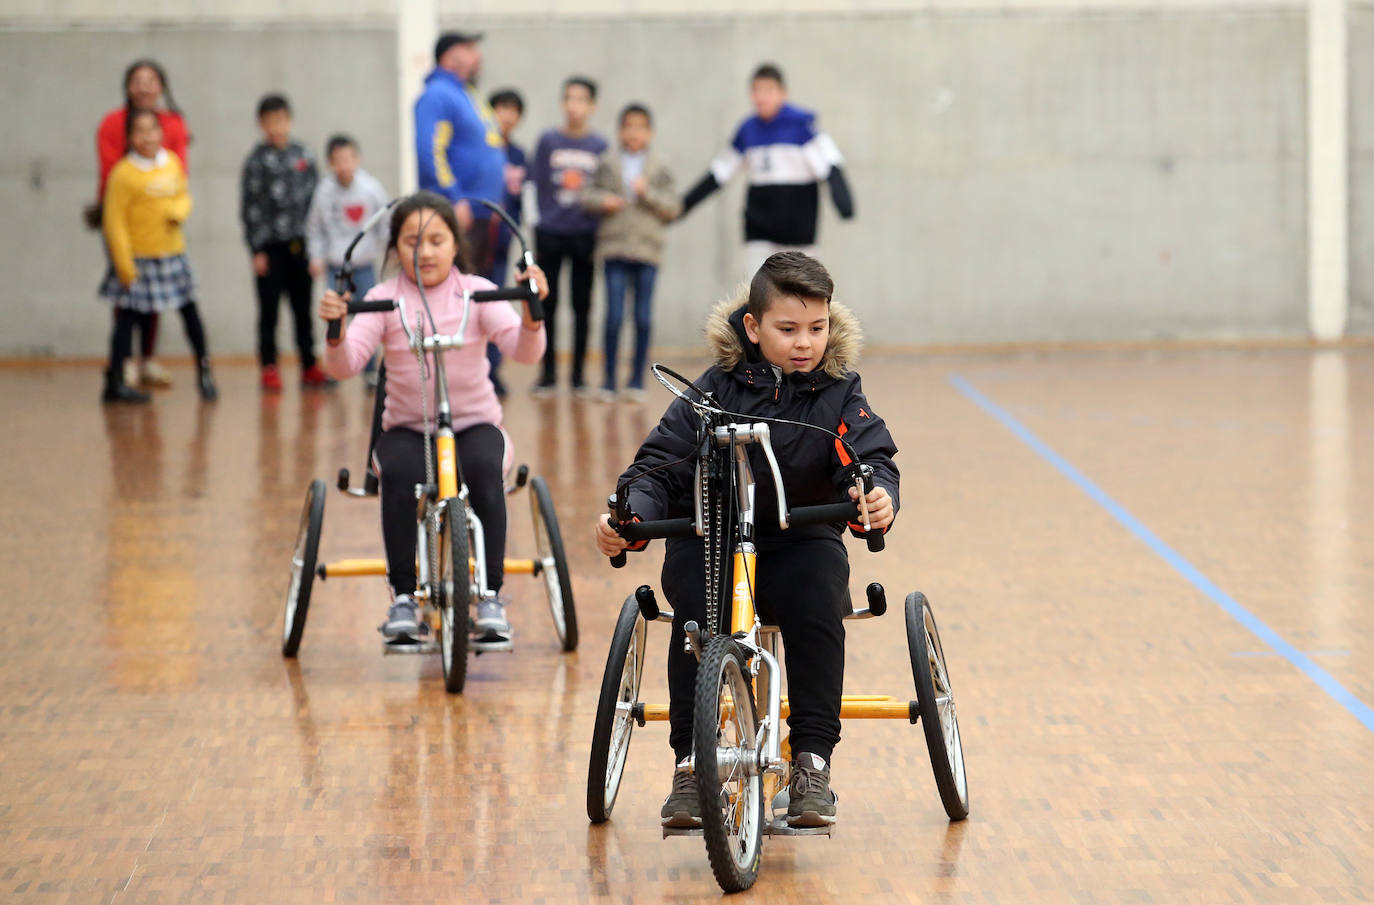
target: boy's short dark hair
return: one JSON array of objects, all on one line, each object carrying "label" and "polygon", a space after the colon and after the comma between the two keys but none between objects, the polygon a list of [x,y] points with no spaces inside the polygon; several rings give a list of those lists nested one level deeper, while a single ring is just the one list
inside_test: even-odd
[{"label": "boy's short dark hair", "polygon": [[829,304],[833,295],[833,280],[824,266],[814,258],[799,251],[783,251],[769,256],[753,277],[749,288],[748,311],[758,322],[776,297],[795,296],[805,301],[822,299]]},{"label": "boy's short dark hair", "polygon": [[357,143],[351,136],[344,134],[335,134],[328,139],[326,147],[326,160],[331,159],[334,152],[343,148],[351,148],[357,151],[358,147]]},{"label": "boy's short dark hair", "polygon": [[574,86],[583,86],[588,92],[591,100],[595,102],[597,95],[597,86],[595,82],[588,77],[579,75],[574,75],[568,77],[564,82],[562,88],[564,95],[568,88]]},{"label": "boy's short dark hair", "polygon": [[648,108],[644,104],[637,102],[632,102],[624,107],[619,114],[618,122],[620,126],[623,126],[627,118],[632,115],[640,115],[644,117],[648,125],[652,127],[653,122],[651,114]]},{"label": "boy's short dark hair", "polygon": [[490,95],[488,102],[490,107],[507,106],[513,106],[522,116],[524,112],[524,104],[522,96],[515,89],[507,88],[496,91]]},{"label": "boy's short dark hair", "polygon": [[257,115],[260,119],[271,112],[284,111],[290,115],[291,109],[288,100],[284,95],[274,93],[263,96],[260,100],[257,107]]},{"label": "boy's short dark hair", "polygon": [[785,83],[782,72],[778,66],[772,63],[763,63],[756,68],[751,77],[751,82],[762,79],[768,79],[774,81],[781,87],[785,87]]}]

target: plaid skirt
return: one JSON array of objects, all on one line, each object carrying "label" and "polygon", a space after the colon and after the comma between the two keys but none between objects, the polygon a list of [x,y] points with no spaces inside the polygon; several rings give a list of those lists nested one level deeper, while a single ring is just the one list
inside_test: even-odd
[{"label": "plaid skirt", "polygon": [[124,308],[146,313],[178,309],[196,300],[196,283],[193,270],[186,253],[157,258],[135,258],[137,276],[132,286],[126,289],[120,282],[113,268],[109,268],[99,288],[99,296],[117,308]]}]

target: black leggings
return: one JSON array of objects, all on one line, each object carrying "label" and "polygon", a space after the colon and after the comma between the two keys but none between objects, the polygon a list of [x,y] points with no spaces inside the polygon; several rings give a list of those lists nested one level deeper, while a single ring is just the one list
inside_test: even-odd
[{"label": "black leggings", "polygon": [[[394,428],[381,434],[373,451],[380,470],[382,528],[390,583],[395,594],[412,594],[416,586],[415,561],[417,530],[415,485],[425,483],[424,442],[423,434],[404,428]],[[458,433],[456,439],[459,467],[470,494],[470,504],[482,523],[488,581],[492,590],[499,590],[502,584],[506,534],[506,515],[503,473],[505,439],[498,427],[481,423]]]},{"label": "black leggings", "polygon": [[[848,590],[849,564],[843,544],[836,536],[781,543],[760,540],[756,568],[757,604],[761,620],[781,628],[791,710],[788,720],[792,753],[811,752],[828,760],[840,738],[840,711],[844,666],[844,616],[851,608]],[[683,624],[692,620],[705,624],[705,584],[702,540],[691,538],[669,541],[662,571],[662,588],[675,616],[668,651],[668,676],[670,696],[670,743],[679,761],[692,753],[692,715],[698,663],[684,647]],[[722,619],[729,621],[728,602],[722,608]]]},{"label": "black leggings", "polygon": [[[111,339],[110,366],[113,373],[121,375],[124,362],[132,354],[132,336],[135,325],[146,322],[148,314],[125,308],[116,308],[114,326]],[[198,362],[208,356],[206,337],[196,304],[190,301],[179,309],[188,341]]]}]

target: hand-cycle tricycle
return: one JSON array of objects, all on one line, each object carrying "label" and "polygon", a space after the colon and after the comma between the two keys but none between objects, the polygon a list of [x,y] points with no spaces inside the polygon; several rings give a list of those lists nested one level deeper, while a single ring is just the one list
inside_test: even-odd
[{"label": "hand-cycle tricycle", "polygon": [[[706,626],[686,623],[686,641],[699,662],[695,691],[692,768],[696,775],[702,820],[700,828],[663,827],[663,835],[703,835],[714,876],[726,892],[752,887],[760,867],[763,835],[830,835],[832,826],[792,827],[786,819],[791,754],[782,722],[791,710],[781,693],[778,627],[762,624],[756,611],[754,477],[746,447],[761,446],[777,490],[779,527],[841,522],[869,525],[863,494],[872,489],[872,471],[848,448],[858,501],[789,509],[771,439],[770,418],[733,416],[687,379],[656,363],[652,371],[662,384],[689,404],[700,417],[695,468],[695,514],[685,518],[638,522],[626,504],[627,482],[609,499],[618,533],[630,543],[662,537],[703,537],[707,560]],[[949,819],[960,820],[968,816],[968,792],[953,692],[931,604],[919,591],[905,599],[906,635],[916,691],[915,701],[880,695],[843,695],[841,719],[901,719],[922,724],[938,791]],[[659,607],[654,590],[644,584],[625,600],[612,636],[595,719],[587,783],[587,812],[593,824],[609,820],[617,797],[633,729],[650,721],[667,721],[669,706],[644,702],[640,696],[647,622],[672,622],[673,614]],[[883,587],[875,582],[867,586],[868,607],[849,614],[846,619],[878,618],[888,609]],[[870,551],[881,551],[885,539],[877,532],[865,536]],[[844,443],[841,436],[818,426],[808,425]],[[611,561],[623,566],[624,552]]]},{"label": "hand-cycle tricycle", "polygon": [[[385,653],[440,653],[446,690],[457,694],[464,688],[469,647],[476,653],[511,650],[511,639],[491,641],[470,637],[470,608],[496,594],[487,583],[483,527],[470,506],[456,454],[443,352],[462,347],[472,302],[527,301],[535,320],[543,319],[536,283],[532,280],[513,288],[464,293],[462,321],[455,335],[438,335],[432,315],[428,334],[425,327],[428,305],[420,288],[422,311],[408,312],[404,299],[353,301],[347,306],[350,314],[398,310],[411,348],[420,360],[422,402],[426,402],[425,374],[434,376],[434,413],[423,404],[424,420],[426,483],[416,487],[418,533],[416,602],[421,605],[421,623],[432,632],[430,639],[417,644],[382,644]],[[522,465],[506,493],[514,493],[529,483],[536,558],[503,560],[506,574],[523,574],[542,579],[559,642],[565,652],[576,650],[578,633],[572,586],[557,516],[547,483]],[[325,498],[325,481],[316,478],[309,487],[292,555],[290,581],[285,599],[281,647],[284,657],[296,657],[303,634],[315,579],[387,575],[385,559],[347,559],[324,563],[317,562]],[[353,498],[375,495],[376,479],[370,472],[364,489],[351,489],[349,471],[339,470],[338,489]],[[351,288],[349,259],[358,238],[349,246],[339,278],[340,291]],[[522,245],[526,270],[534,261],[515,223],[509,224]],[[338,337],[337,322],[330,322],[329,337]],[[375,218],[363,226],[359,238],[375,224]],[[503,218],[505,212],[489,204]]]}]

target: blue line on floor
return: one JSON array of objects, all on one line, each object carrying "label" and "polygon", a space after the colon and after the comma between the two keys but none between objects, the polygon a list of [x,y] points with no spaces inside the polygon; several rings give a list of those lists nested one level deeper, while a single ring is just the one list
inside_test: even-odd
[{"label": "blue line on floor", "polygon": [[1346,709],[1367,728],[1374,732],[1374,711],[1343,686],[1336,679],[1218,587],[1180,554],[1160,539],[1157,535],[1006,411],[978,390],[962,376],[953,373],[948,377],[954,387],[999,422],[1076,485],[1192,584],[1249,631],[1304,673],[1326,693]]}]

